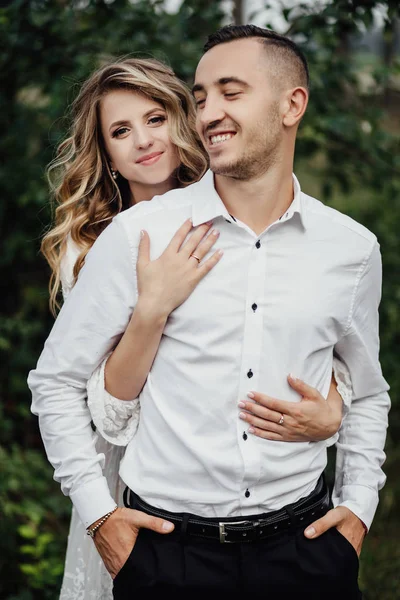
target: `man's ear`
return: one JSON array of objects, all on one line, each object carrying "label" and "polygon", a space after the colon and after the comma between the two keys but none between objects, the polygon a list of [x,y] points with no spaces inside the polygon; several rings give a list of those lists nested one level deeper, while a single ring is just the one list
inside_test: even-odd
[{"label": "man's ear", "polygon": [[308,93],[306,89],[302,87],[296,87],[295,89],[289,90],[285,96],[284,103],[283,124],[287,127],[292,127],[298,124],[303,116],[307,107],[308,101]]}]

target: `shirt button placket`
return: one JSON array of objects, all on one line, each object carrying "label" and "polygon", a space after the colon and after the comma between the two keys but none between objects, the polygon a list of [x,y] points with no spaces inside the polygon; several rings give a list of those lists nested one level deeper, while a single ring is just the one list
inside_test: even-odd
[{"label": "shirt button placket", "polygon": [[[263,331],[263,320],[262,299],[265,287],[266,266],[265,247],[262,251],[264,243],[258,239],[252,242],[252,247],[250,251],[247,277],[246,304],[247,308],[244,323],[241,370],[242,374],[238,400],[246,399],[249,390],[259,390],[259,367],[261,358]],[[243,431],[243,423],[238,417],[238,434],[244,467],[241,494],[244,507],[250,506],[248,500],[255,502],[253,484],[258,479],[260,470],[260,455],[259,446],[253,443],[254,436],[248,435],[247,430]]]}]

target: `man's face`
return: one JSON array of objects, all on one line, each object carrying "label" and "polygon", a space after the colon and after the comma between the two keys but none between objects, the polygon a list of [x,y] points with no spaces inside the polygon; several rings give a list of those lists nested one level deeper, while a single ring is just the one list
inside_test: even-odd
[{"label": "man's face", "polygon": [[214,173],[242,180],[249,180],[266,172],[275,161],[283,133],[283,126],[280,111],[280,91],[275,77],[269,75],[269,66],[264,47],[255,39],[242,39],[219,45],[211,49],[201,58],[196,71],[193,91],[197,106],[197,129],[210,159],[210,167]]}]

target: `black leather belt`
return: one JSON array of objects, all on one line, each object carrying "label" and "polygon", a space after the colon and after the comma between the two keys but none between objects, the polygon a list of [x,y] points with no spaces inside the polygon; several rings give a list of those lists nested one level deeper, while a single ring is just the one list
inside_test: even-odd
[{"label": "black leather belt", "polygon": [[298,527],[307,525],[327,512],[330,507],[329,491],[322,475],[316,488],[310,495],[277,511],[251,516],[230,518],[220,518],[212,519],[186,513],[175,513],[153,507],[145,502],[128,488],[125,489],[124,496],[125,506],[139,510],[151,515],[162,518],[175,524],[175,532],[225,543],[252,542]]}]

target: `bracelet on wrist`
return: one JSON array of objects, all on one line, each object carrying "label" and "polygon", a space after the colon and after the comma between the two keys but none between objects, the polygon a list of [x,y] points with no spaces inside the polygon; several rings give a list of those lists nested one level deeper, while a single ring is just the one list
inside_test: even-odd
[{"label": "bracelet on wrist", "polygon": [[92,527],[87,528],[86,532],[93,540],[97,531],[112,514],[117,510],[118,506],[116,505],[113,510],[104,515],[97,524]]}]

